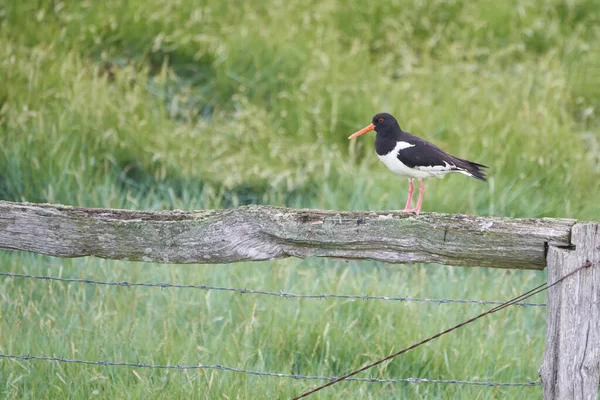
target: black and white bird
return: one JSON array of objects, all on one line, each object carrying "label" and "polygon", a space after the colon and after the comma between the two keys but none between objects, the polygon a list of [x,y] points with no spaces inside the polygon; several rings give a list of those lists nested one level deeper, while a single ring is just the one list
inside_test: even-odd
[{"label": "black and white bird", "polygon": [[[414,212],[418,215],[421,209],[425,187],[422,180],[429,177],[435,177],[440,178],[449,173],[457,172],[487,182],[484,168],[489,168],[484,165],[455,157],[445,152],[433,144],[402,130],[397,121],[393,116],[387,113],[379,113],[374,116],[371,124],[349,136],[352,139],[373,130],[376,131],[375,147],[378,157],[392,172],[408,178],[409,182],[409,189],[407,202],[405,208],[402,212]],[[419,195],[416,207],[411,210],[412,197],[414,190],[413,179],[419,179]]]}]

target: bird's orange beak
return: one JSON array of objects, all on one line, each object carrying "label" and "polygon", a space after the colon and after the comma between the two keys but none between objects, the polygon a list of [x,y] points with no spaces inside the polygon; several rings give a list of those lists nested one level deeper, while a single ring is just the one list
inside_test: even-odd
[{"label": "bird's orange beak", "polygon": [[373,123],[370,124],[364,128],[354,133],[348,137],[348,139],[352,139],[357,137],[361,135],[371,131],[374,130],[375,126]]}]

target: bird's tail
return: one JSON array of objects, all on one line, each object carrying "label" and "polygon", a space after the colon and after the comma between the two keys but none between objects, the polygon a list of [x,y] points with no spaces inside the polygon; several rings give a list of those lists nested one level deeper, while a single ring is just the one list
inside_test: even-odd
[{"label": "bird's tail", "polygon": [[487,182],[486,172],[484,169],[489,168],[482,164],[477,163],[455,157],[457,161],[457,167],[464,169],[469,175],[473,177],[482,181]]}]

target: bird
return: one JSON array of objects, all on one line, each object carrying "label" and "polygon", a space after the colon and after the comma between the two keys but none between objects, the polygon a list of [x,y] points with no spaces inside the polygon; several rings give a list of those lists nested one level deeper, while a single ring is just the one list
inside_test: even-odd
[{"label": "bird", "polygon": [[[369,132],[375,130],[376,134],[375,143],[375,150],[380,160],[394,173],[408,178],[409,184],[408,196],[405,208],[400,212],[407,213],[415,212],[416,216],[420,214],[425,189],[423,179],[431,177],[443,178],[447,173],[460,173],[482,181],[487,182],[486,172],[487,166],[450,155],[435,145],[423,139],[402,130],[397,120],[390,113],[379,113],[373,116],[371,124],[349,136],[348,139],[352,139]],[[419,195],[416,207],[411,209],[414,190],[413,179],[419,179]]]}]

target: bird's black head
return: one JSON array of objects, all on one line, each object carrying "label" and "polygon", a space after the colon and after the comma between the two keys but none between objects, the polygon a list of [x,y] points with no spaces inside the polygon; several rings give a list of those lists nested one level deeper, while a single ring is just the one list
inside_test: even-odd
[{"label": "bird's black head", "polygon": [[391,114],[387,113],[378,113],[373,117],[372,122],[375,131],[380,133],[384,132],[388,130],[392,130],[399,129],[399,125],[397,121]]},{"label": "bird's black head", "polygon": [[388,113],[377,113],[373,118],[371,124],[364,128],[356,132],[348,138],[351,139],[373,130],[375,130],[378,134],[383,135],[392,134],[402,130],[401,129],[397,121],[393,116]]}]

